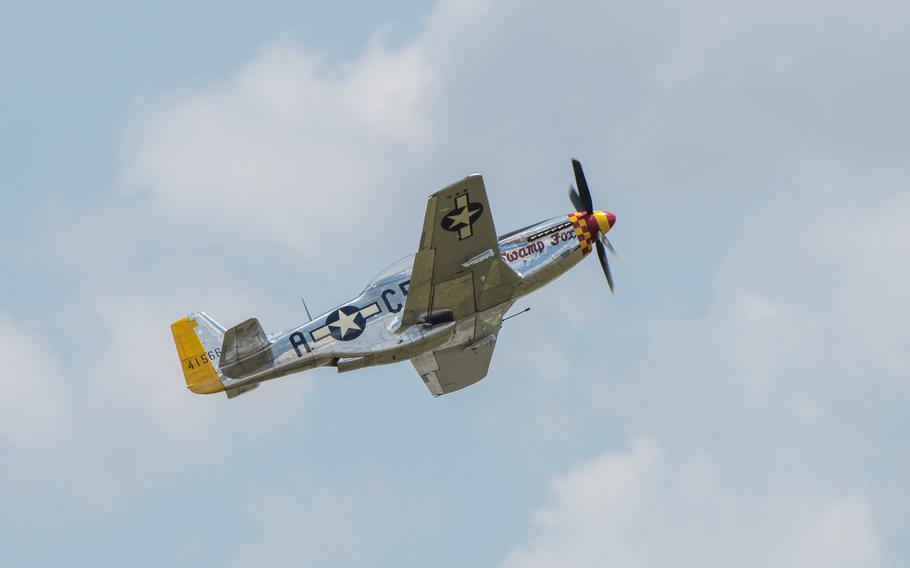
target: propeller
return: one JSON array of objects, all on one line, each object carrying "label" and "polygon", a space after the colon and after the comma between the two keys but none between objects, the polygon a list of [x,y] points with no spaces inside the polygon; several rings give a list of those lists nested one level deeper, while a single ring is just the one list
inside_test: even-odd
[{"label": "propeller", "polygon": [[[604,245],[604,241],[608,242],[605,237],[601,237],[601,239],[597,240],[595,244],[599,259],[608,283],[611,293],[615,293],[615,288],[607,256]],[[611,245],[609,249],[613,250]]]},{"label": "propeller", "polygon": [[590,192],[583,170],[581,163],[576,159],[572,159],[572,164],[576,182],[580,196],[580,202],[583,207],[580,211],[593,212],[593,204]]},{"label": "propeller", "polygon": [[609,212],[595,210],[592,198],[581,163],[576,159],[571,159],[577,188],[569,186],[569,198],[576,210],[587,214],[586,221],[588,225],[596,235],[595,245],[601,265],[612,294],[615,290],[614,284],[607,256],[607,249],[615,258],[617,254],[612,244],[605,234],[615,223],[615,215]]},{"label": "propeller", "polygon": [[573,185],[569,185],[569,197],[576,211],[582,211],[586,210],[584,205],[581,200],[581,198]]}]

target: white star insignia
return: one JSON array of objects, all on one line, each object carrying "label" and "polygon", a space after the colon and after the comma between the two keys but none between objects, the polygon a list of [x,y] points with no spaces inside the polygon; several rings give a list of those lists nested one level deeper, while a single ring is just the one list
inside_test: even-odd
[{"label": "white star insignia", "polygon": [[470,224],[471,217],[471,213],[470,208],[466,206],[461,208],[459,213],[450,215],[449,219],[451,220],[453,229]]},{"label": "white star insignia", "polygon": [[329,325],[338,329],[341,337],[345,337],[348,331],[353,330],[360,331],[363,329],[354,321],[359,314],[359,311],[348,315],[339,310],[338,315],[338,320]]}]

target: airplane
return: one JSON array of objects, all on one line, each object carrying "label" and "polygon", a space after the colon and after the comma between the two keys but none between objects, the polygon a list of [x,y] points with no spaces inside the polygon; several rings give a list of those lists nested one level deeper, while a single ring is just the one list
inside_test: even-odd
[{"label": "airplane", "polygon": [[575,211],[497,237],[482,175],[473,174],[429,196],[417,252],[394,263],[373,278],[359,296],[291,330],[268,335],[255,317],[227,329],[203,312],[194,312],[170,325],[188,389],[197,394],[225,393],[230,399],[257,388],[264,381],[322,366],[333,366],[341,373],[372,366],[410,361],[432,395],[439,396],[470,386],[486,376],[504,315],[518,299],[546,285],[570,269],[596,248],[611,293],[615,289],[605,250],[616,253],[606,235],[617,223],[614,213],[595,209],[580,161],[572,159],[576,188],[569,187],[569,196]]}]

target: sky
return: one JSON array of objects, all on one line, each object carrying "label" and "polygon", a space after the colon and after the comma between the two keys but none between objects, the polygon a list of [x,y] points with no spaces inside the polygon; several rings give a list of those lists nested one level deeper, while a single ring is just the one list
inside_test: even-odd
[{"label": "sky", "polygon": [[[895,0],[618,2],[487,0],[393,1],[375,4],[294,2],[151,4],[34,2],[4,5],[0,13],[0,260],[0,359],[0,555],[4,565],[447,566],[769,566],[890,567],[910,564],[910,438],[910,352],[907,244],[910,240],[910,74],[910,5]],[[434,399],[407,363],[341,374],[325,368],[267,383],[238,399],[192,395],[185,387],[168,324],[201,309],[228,327],[255,315],[269,332],[287,329],[307,319],[299,298],[320,313],[353,298],[382,267],[416,250],[426,196],[469,173],[482,172],[499,233],[569,212],[570,157],[581,158],[598,207],[616,212],[613,296],[591,259],[515,306],[532,311],[504,324],[488,377],[466,390]]]}]

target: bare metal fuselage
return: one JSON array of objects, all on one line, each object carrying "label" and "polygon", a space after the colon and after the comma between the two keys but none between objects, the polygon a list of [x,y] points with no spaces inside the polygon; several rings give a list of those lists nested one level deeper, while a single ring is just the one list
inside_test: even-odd
[{"label": "bare metal fuselage", "polygon": [[342,371],[409,360],[429,351],[463,345],[468,346],[496,336],[503,315],[517,299],[530,293],[556,278],[582,260],[584,253],[567,216],[559,216],[500,237],[498,242],[502,259],[521,279],[511,299],[466,318],[442,323],[401,327],[401,315],[408,292],[413,255],[400,260],[375,277],[361,294],[350,301],[294,329],[267,337],[270,343],[255,359],[255,364],[241,362],[222,366],[220,350],[209,351],[208,356],[220,369],[221,379],[226,390],[240,393],[263,381],[329,364]]}]

